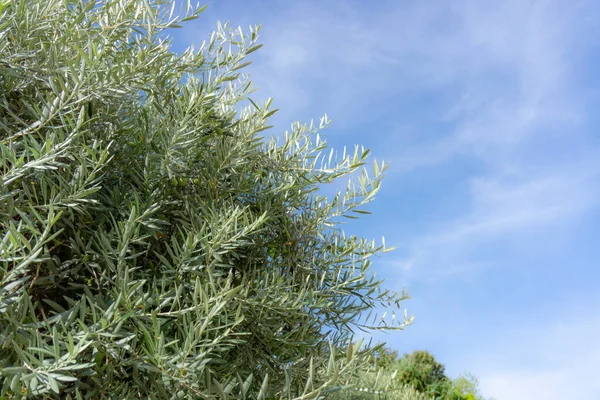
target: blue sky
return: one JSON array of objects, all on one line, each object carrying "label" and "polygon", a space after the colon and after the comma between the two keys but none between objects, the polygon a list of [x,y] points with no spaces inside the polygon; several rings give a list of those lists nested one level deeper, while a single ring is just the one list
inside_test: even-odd
[{"label": "blue sky", "polygon": [[375,336],[401,352],[427,348],[444,364],[451,377],[468,370],[479,377],[483,393],[499,400],[532,399],[600,398],[596,368],[600,363],[600,268],[600,142],[599,127],[600,4],[592,0],[442,1],[263,1],[212,0],[203,16],[175,33],[175,46],[180,49],[206,39],[218,19],[244,27],[262,22],[261,41],[265,46],[252,56],[254,63],[247,70],[258,90],[256,98],[274,97],[274,105],[281,109],[273,121],[281,132],[294,120],[316,120],[327,112],[333,123],[324,134],[335,149],[362,143],[377,158],[391,163],[379,195],[369,208],[374,214],[347,226],[349,231],[371,238],[385,237],[397,250],[373,261],[377,271],[391,289],[406,288],[413,298],[404,304],[416,322],[403,332]]}]

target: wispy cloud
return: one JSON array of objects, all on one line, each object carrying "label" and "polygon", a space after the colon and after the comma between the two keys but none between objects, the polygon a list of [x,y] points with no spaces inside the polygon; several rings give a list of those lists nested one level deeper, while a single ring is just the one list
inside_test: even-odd
[{"label": "wispy cloud", "polygon": [[[436,3],[382,2],[377,6],[371,5],[364,10],[353,2],[318,3],[300,2],[284,10],[277,9],[269,16],[267,8],[261,16],[266,19],[264,37],[268,52],[264,51],[257,77],[266,92],[273,93],[280,102],[292,101],[295,94],[309,97],[313,106],[353,113],[359,108],[390,95],[401,96],[410,95],[410,90],[438,89],[446,85],[460,84],[471,106],[477,106],[484,97],[486,105],[498,100],[493,91],[515,95],[524,103],[534,103],[540,107],[551,93],[564,94],[563,83],[566,57],[571,47],[570,38],[564,34],[571,26],[578,10],[577,3],[566,8],[561,1],[513,1],[492,3],[468,2]],[[294,87],[280,86],[282,82],[293,83]],[[289,112],[299,108],[294,102]]]},{"label": "wispy cloud", "polygon": [[[404,279],[441,279],[453,274],[468,274],[473,272],[471,268],[481,268],[484,260],[487,266],[507,263],[500,257],[477,259],[472,253],[483,243],[542,229],[560,229],[565,222],[572,222],[600,204],[600,190],[597,184],[600,177],[600,165],[583,167],[552,173],[545,171],[543,176],[524,177],[518,176],[497,178],[491,177],[473,179],[470,184],[471,207],[464,214],[440,223],[425,234],[412,238],[407,248],[408,257],[390,262],[403,268],[402,274]],[[533,246],[537,251],[539,243]]]},{"label": "wispy cloud", "polygon": [[551,324],[529,331],[519,331],[512,339],[514,344],[513,349],[501,348],[502,355],[486,354],[486,360],[479,360],[474,363],[479,364],[481,389],[485,393],[493,393],[498,399],[527,400],[532,399],[541,400],[590,399],[600,397],[600,383],[596,375],[596,367],[600,361],[600,346],[597,339],[600,335],[600,320],[594,317],[578,319],[568,318],[561,323]]},{"label": "wispy cloud", "polygon": [[[571,220],[597,206],[600,165],[594,145],[588,142],[584,104],[589,93],[576,85],[578,51],[582,51],[578,25],[583,17],[583,1],[567,8],[564,1],[511,1],[502,3],[456,2],[450,7],[436,9],[428,5],[405,11],[411,24],[401,33],[408,32],[407,45],[380,46],[378,54],[390,54],[384,59],[397,64],[405,57],[413,63],[402,71],[420,91],[436,90],[446,99],[439,115],[427,116],[412,123],[424,123],[425,135],[405,137],[388,151],[397,153],[392,158],[391,173],[402,174],[447,164],[461,158],[475,159],[480,165],[475,174],[460,176],[456,179],[467,179],[470,190],[468,207],[463,212],[433,226],[426,234],[411,238],[407,258],[394,262],[416,272],[469,273],[471,267],[480,269],[482,260],[474,260],[469,250],[478,243],[504,234]],[[434,124],[441,132],[427,135],[427,126]],[[440,13],[448,15],[447,22],[439,19]],[[393,141],[393,130],[387,139]],[[445,95],[449,91],[454,97]]]}]

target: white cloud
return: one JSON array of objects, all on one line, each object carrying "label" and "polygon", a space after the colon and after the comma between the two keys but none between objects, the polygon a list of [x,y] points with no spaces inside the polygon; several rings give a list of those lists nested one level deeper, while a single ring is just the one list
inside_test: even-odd
[{"label": "white cloud", "polygon": [[575,387],[574,382],[579,382],[579,379],[573,380],[574,377],[567,371],[538,372],[534,371],[513,371],[515,370],[488,376],[480,380],[483,393],[494,394],[493,398],[497,400],[529,400],[533,399],[540,400],[559,400],[581,398],[590,398],[585,395],[581,396],[581,388]]},{"label": "white cloud", "polygon": [[543,400],[588,399],[600,398],[600,381],[597,376],[597,367],[600,362],[600,344],[597,339],[600,335],[600,318],[593,314],[587,317],[569,318],[564,322],[542,327],[528,331],[519,331],[507,347],[497,349],[498,355],[486,355],[486,360],[479,360],[480,368],[479,375],[482,392],[499,400]]}]

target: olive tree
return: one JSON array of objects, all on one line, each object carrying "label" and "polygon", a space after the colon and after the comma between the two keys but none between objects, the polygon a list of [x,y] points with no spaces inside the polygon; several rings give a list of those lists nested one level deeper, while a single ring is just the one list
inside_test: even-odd
[{"label": "olive tree", "polygon": [[[370,257],[386,250],[385,245],[343,233],[341,219],[357,217],[378,191],[386,165],[376,163],[366,170],[368,151],[359,146],[341,156],[330,150],[318,132],[328,124],[326,116],[317,124],[294,123],[284,134],[268,140],[262,137],[275,110],[266,102],[251,100],[252,82],[241,72],[257,45],[259,27],[250,27],[249,34],[220,23],[208,40],[179,54],[170,50],[169,30],[199,16],[203,8],[154,0],[0,0],[0,325],[0,398],[103,398],[316,398],[344,388],[339,385],[369,363],[371,348],[351,341],[357,329],[401,329],[411,321],[404,316],[397,324],[371,319],[367,312],[383,307],[398,308],[405,295],[385,291],[370,269]],[[329,198],[320,194],[320,186],[347,177],[348,188]]]}]

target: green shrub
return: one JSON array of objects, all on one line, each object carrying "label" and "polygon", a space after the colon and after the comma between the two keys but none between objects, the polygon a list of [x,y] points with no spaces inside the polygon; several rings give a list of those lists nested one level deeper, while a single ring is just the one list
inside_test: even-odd
[{"label": "green shrub", "polygon": [[[274,110],[249,99],[250,81],[240,74],[249,54],[258,49],[256,27],[247,35],[220,24],[207,43],[178,55],[172,52],[165,31],[199,15],[201,9],[187,8],[181,17],[170,17],[171,6],[158,1],[0,0],[0,233],[0,395],[4,398],[201,398],[317,398],[367,367],[371,350],[359,344],[351,345],[352,329],[370,326],[357,316],[381,304],[397,305],[406,297],[383,291],[370,272],[369,257],[386,249],[370,241],[345,235],[339,226],[341,218],[358,216],[379,188],[385,166],[375,163],[371,174],[363,170],[368,152],[359,147],[343,158],[325,156],[326,145],[317,132],[329,122],[324,117],[318,126],[295,123],[282,141],[264,141],[260,136]],[[359,172],[359,178],[331,200],[318,194],[319,186]]]}]

